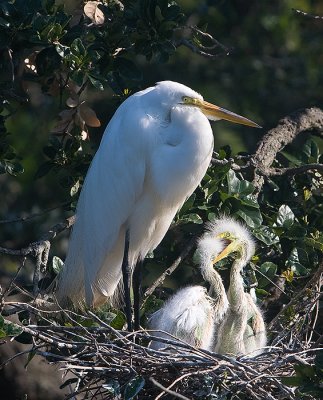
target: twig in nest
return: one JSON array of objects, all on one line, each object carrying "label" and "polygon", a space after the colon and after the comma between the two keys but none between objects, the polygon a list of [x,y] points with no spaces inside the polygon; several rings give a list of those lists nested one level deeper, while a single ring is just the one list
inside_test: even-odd
[{"label": "twig in nest", "polygon": [[184,400],[190,400],[189,398],[173,391],[165,387],[155,380],[154,378],[150,377],[149,379],[154,385],[160,389],[165,393],[166,393],[170,394],[175,397]]}]

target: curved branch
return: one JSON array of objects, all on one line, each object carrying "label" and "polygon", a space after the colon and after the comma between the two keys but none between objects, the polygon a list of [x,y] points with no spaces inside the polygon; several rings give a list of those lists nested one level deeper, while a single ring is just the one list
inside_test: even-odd
[{"label": "curved branch", "polygon": [[255,187],[255,194],[258,195],[264,183],[264,175],[270,175],[268,171],[273,163],[278,152],[282,150],[286,145],[290,143],[301,133],[308,130],[317,130],[321,132],[323,131],[323,111],[318,108],[310,108],[297,111],[281,119],[276,127],[268,131],[268,132],[262,139],[258,145],[257,149],[251,160],[252,163],[255,168],[254,175],[253,184]]},{"label": "curved branch", "polygon": [[300,174],[304,172],[311,171],[318,171],[323,173],[323,164],[315,163],[311,164],[302,165],[297,167],[285,168],[271,168],[267,170],[267,176],[277,176],[288,175],[286,176]]}]

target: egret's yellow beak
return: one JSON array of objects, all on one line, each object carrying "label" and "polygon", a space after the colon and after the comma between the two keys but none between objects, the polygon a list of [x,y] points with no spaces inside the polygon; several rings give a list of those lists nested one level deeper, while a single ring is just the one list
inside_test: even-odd
[{"label": "egret's yellow beak", "polygon": [[201,110],[205,115],[208,119],[216,119],[214,120],[222,119],[235,123],[249,126],[254,127],[261,128],[261,126],[254,122],[244,117],[222,108],[205,101],[200,101],[198,105]]},{"label": "egret's yellow beak", "polygon": [[[223,251],[218,254],[213,260],[213,264],[214,264],[230,255],[231,253],[236,252],[240,252],[241,250],[241,244],[236,240],[229,242],[228,246],[225,247]],[[223,236],[221,234],[216,237],[220,238],[223,238]]]}]

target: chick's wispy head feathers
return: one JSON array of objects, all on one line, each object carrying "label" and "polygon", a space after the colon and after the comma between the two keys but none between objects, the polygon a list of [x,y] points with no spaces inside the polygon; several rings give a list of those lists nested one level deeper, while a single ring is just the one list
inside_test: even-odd
[{"label": "chick's wispy head feathers", "polygon": [[249,231],[246,226],[235,220],[232,218],[223,216],[208,224],[207,228],[207,232],[203,235],[198,244],[199,252],[202,262],[209,263],[213,261],[223,250],[228,245],[228,241],[230,242],[234,241],[241,247],[243,251],[241,255],[246,263],[248,262],[254,254],[255,250],[255,243]]}]

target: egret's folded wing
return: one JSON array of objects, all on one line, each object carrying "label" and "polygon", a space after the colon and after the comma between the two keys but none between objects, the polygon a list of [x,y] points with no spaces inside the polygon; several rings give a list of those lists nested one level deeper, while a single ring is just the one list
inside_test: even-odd
[{"label": "egret's folded wing", "polygon": [[[97,283],[97,277],[106,260],[107,255],[116,246],[123,249],[124,236],[120,245],[116,242],[121,239],[120,231],[130,214],[136,200],[140,195],[143,189],[146,167],[145,156],[145,142],[144,133],[141,129],[135,105],[139,101],[135,98],[129,98],[118,110],[106,129],[100,146],[88,171],[77,206],[76,220],[70,240],[68,252],[63,272],[59,280],[57,298],[59,302],[67,297],[77,303],[84,303],[84,296],[88,305],[93,303],[93,291]],[[114,290],[120,277],[120,254],[115,254],[115,259],[110,261],[107,283],[110,287],[106,287],[106,294]]]}]

